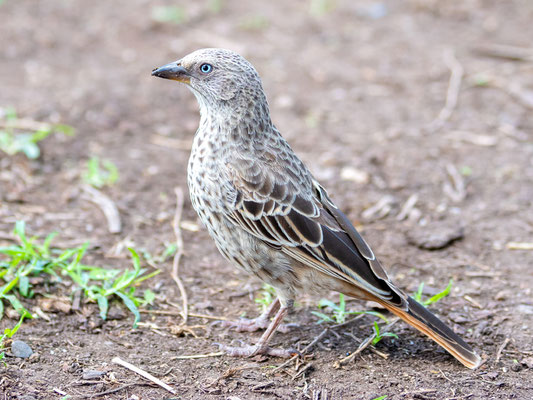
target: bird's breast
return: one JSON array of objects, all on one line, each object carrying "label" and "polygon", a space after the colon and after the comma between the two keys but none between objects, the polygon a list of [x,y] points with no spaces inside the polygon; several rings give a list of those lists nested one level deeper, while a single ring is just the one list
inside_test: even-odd
[{"label": "bird's breast", "polygon": [[226,166],[228,157],[231,157],[231,153],[226,144],[222,143],[211,135],[208,135],[203,132],[198,132],[194,140],[188,166],[188,183],[191,199],[193,206],[202,219],[201,213],[205,211],[221,213],[226,212],[236,194]]}]

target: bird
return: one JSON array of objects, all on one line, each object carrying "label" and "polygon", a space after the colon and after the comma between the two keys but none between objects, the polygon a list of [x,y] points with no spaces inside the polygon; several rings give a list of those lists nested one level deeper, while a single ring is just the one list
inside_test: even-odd
[{"label": "bird", "polygon": [[215,48],[198,49],[178,60],[152,70],[152,76],[178,81],[186,85],[195,96],[199,104],[200,122],[194,137],[187,172],[187,181],[192,205],[222,255],[239,269],[274,287],[277,297],[266,312],[254,320],[237,321],[234,326],[239,330],[250,331],[267,328],[256,344],[237,347],[219,345],[231,356],[249,357],[259,354],[286,357],[293,353],[289,350],[269,347],[269,342],[276,331],[287,329],[282,323],[287,313],[291,311],[298,294],[336,291],[354,298],[376,302],[436,342],[466,367],[476,369],[482,360],[468,344],[443,322],[393,283],[370,247],[293,150],[272,122],[268,104],[259,74],[250,62],[240,55],[230,50]]}]

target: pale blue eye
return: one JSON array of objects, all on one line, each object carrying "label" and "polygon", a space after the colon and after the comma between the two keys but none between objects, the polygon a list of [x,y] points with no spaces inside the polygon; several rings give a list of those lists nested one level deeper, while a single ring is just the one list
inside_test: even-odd
[{"label": "pale blue eye", "polygon": [[207,74],[211,72],[213,68],[211,64],[205,63],[200,66],[201,73]]}]

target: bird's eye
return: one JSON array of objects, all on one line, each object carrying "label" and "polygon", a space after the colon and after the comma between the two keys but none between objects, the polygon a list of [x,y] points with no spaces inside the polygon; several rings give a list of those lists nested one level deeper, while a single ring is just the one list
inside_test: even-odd
[{"label": "bird's eye", "polygon": [[205,63],[200,66],[200,71],[205,74],[206,74],[210,73],[213,69],[213,66],[211,64]]}]

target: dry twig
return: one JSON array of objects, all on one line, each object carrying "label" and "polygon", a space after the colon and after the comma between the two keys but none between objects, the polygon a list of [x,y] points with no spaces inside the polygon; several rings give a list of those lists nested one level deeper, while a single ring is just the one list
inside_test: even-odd
[{"label": "dry twig", "polygon": [[251,388],[251,391],[260,391],[258,390],[264,389],[275,384],[275,382],[273,381],[267,381],[269,382],[260,383],[256,385]]},{"label": "dry twig", "polygon": [[[374,333],[362,341],[358,348],[351,354],[343,358],[335,363],[336,366],[339,367],[349,362],[364,350],[372,344],[372,342],[377,336],[376,332],[372,332]],[[380,330],[380,333],[387,332],[399,319],[399,317],[388,324]]]},{"label": "dry twig", "polygon": [[402,208],[396,218],[399,221],[406,219],[414,208],[418,200],[419,196],[415,193],[410,196],[407,200]]},{"label": "dry twig", "polygon": [[180,225],[184,202],[183,195],[183,190],[179,187],[175,187],[176,201],[177,202],[175,215],[173,223],[173,227],[176,239],[177,250],[173,260],[173,266],[171,275],[178,287],[182,298],[182,315],[183,319],[182,324],[186,326],[188,318],[188,300],[185,288],[179,276],[179,263],[183,253],[183,242]]},{"label": "dry twig", "polygon": [[118,357],[114,357],[112,360],[113,363],[118,364],[140,375],[158,385],[173,394],[177,394],[177,392],[171,387],[149,373],[123,360]]},{"label": "dry twig", "polygon": [[490,44],[482,44],[473,49],[474,52],[481,55],[489,57],[504,59],[514,61],[533,61],[533,49],[520,47],[488,43]]},{"label": "dry twig", "polygon": [[[143,313],[160,315],[181,316],[183,312],[177,312],[166,310],[152,310],[140,309],[139,312]],[[194,313],[190,313],[189,311],[188,316],[191,317],[202,318],[216,320],[229,320],[229,318],[218,316],[204,314]]]},{"label": "dry twig", "polygon": [[479,309],[483,309],[482,305],[471,297],[472,296],[466,295],[465,295],[462,297],[474,306]]},{"label": "dry twig", "polygon": [[533,250],[533,242],[509,242],[506,244],[506,248],[510,250]]},{"label": "dry twig", "polygon": [[376,203],[372,206],[363,211],[361,215],[364,219],[368,220],[372,220],[381,219],[387,216],[391,211],[393,206],[396,201],[394,197],[390,195],[385,195]]},{"label": "dry twig", "polygon": [[98,190],[88,185],[83,185],[82,188],[84,192],[88,195],[88,199],[95,204],[101,209],[105,216],[108,223],[108,229],[110,233],[117,233],[121,232],[121,224],[120,215],[117,207],[113,201],[107,196]]},{"label": "dry twig", "polygon": [[213,353],[203,354],[190,355],[176,356],[171,358],[171,360],[190,359],[196,359],[213,357],[217,357],[227,354],[224,352],[211,352]]},{"label": "dry twig", "polygon": [[453,50],[449,50],[444,53],[444,61],[451,72],[446,97],[445,104],[435,119],[430,123],[430,131],[438,131],[451,116],[457,105],[460,88],[464,73],[464,69],[455,56]]},{"label": "dry twig", "polygon": [[[375,354],[386,360],[389,358],[389,354],[387,354],[378,350],[373,346],[373,345],[367,348]],[[354,339],[356,342],[361,343],[364,341],[362,340],[354,335],[354,334],[350,332],[346,332],[345,334]]]},{"label": "dry twig", "polygon": [[500,362],[499,361],[505,348],[508,344],[510,341],[510,340],[507,336],[504,341],[500,347],[499,348],[496,355],[496,362]]},{"label": "dry twig", "polygon": [[270,374],[274,373],[288,365],[299,357],[304,355],[320,341],[327,333],[339,328],[344,327],[364,317],[366,315],[362,314],[350,320],[340,324],[334,325],[330,327],[327,327],[308,344],[300,353],[295,355],[285,362],[271,371],[270,370]]},{"label": "dry twig", "polygon": [[6,121],[0,120],[0,128],[6,128],[22,130],[38,131],[41,130],[50,130],[54,127],[52,125],[44,122],[40,122],[32,120],[26,119],[20,119],[18,118],[14,120],[8,120]]},{"label": "dry twig", "polygon": [[466,186],[463,178],[457,169],[453,164],[446,164],[446,171],[450,179],[450,182],[446,181],[443,185],[443,190],[446,195],[453,201],[457,203],[465,199],[466,195]]}]

